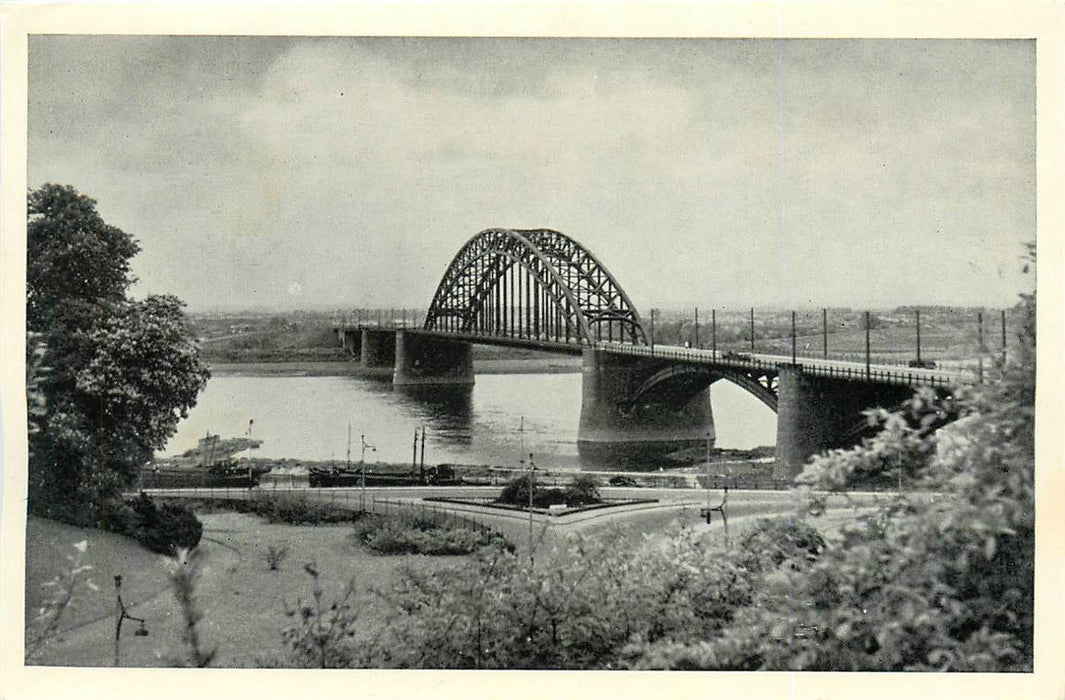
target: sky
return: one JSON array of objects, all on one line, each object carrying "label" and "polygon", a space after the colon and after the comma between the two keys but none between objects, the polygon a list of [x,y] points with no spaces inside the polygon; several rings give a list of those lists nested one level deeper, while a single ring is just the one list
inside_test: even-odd
[{"label": "sky", "polygon": [[449,262],[468,238],[489,227],[554,228],[585,244],[614,275],[638,308],[884,306],[907,304],[1011,306],[1034,282],[1021,272],[1024,242],[1035,239],[1035,43],[1021,40],[828,40],[152,37],[50,35],[30,40],[28,184],[65,183],[96,199],[102,217],[140,240],[133,294],[174,293],[192,310],[426,307]]}]

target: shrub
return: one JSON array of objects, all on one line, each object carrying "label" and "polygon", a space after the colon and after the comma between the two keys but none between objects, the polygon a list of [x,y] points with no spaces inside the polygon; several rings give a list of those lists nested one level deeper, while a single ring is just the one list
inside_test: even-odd
[{"label": "shrub", "polygon": [[571,507],[599,503],[602,501],[598,490],[599,486],[599,481],[596,477],[586,474],[582,474],[574,477],[570,483],[566,488],[564,493],[566,505]]},{"label": "shrub", "polygon": [[282,631],[282,639],[286,649],[286,658],[279,665],[298,668],[349,668],[355,665],[358,651],[353,647],[352,640],[357,630],[356,623],[359,615],[353,604],[354,584],[349,583],[340,598],[330,603],[325,602],[317,568],[314,563],[307,563],[303,569],[312,577],[312,598],[308,604],[299,599],[294,607],[285,606],[285,614],[297,622]]},{"label": "shrub", "polygon": [[500,536],[490,532],[458,526],[444,525],[421,515],[405,516],[398,515],[386,516],[372,515],[362,520],[356,525],[355,536],[359,541],[372,550],[384,554],[460,555],[470,553],[482,547],[493,543],[506,546]]},{"label": "shrub", "polygon": [[202,554],[197,550],[178,549],[174,558],[169,564],[172,589],[182,614],[183,629],[182,638],[186,652],[183,657],[175,660],[177,665],[201,668],[210,666],[216,656],[217,648],[208,646],[201,634],[200,624],[206,615],[197,593],[203,569]]},{"label": "shrub", "polygon": [[138,497],[121,504],[103,509],[99,523],[100,528],[131,537],[151,551],[173,557],[178,549],[194,549],[202,538],[202,525],[191,510],[183,505],[169,502],[158,504],[143,491]]},{"label": "shrub", "polygon": [[251,498],[244,501],[234,501],[234,508],[240,512],[250,512],[266,518],[268,522],[301,525],[332,524],[351,522],[361,517],[359,512],[333,504],[307,498],[303,496],[285,493],[275,494],[264,492],[256,492]]},{"label": "shrub", "polygon": [[496,502],[528,508],[530,483],[532,484],[532,503],[535,508],[546,508],[554,505],[563,504],[572,507],[602,502],[598,492],[598,480],[590,475],[577,475],[565,489],[543,486],[528,475],[523,475],[514,478],[506,484],[497,498]]},{"label": "shrub", "polygon": [[[653,649],[643,663],[667,667],[712,669],[1030,672],[1033,666],[1035,341],[1034,334],[1034,299],[1025,296],[1021,310],[1025,317],[1017,360],[999,370],[998,380],[981,386],[955,388],[949,405],[930,390],[920,390],[902,412],[881,413],[883,428],[875,438],[854,449],[824,454],[809,464],[799,479],[820,490],[844,489],[887,465],[894,465],[925,493],[903,493],[843,530],[842,541],[825,546],[819,557],[792,556],[768,575],[750,604],[737,612],[731,624],[715,637]],[[961,412],[962,419],[935,434],[923,429],[949,410]],[[820,513],[823,500],[810,496],[808,512]]]},{"label": "shrub", "polygon": [[665,547],[649,547],[639,553],[618,550],[609,543],[572,538],[566,550],[557,553],[551,568],[537,567],[528,559],[500,550],[486,549],[467,567],[430,571],[404,567],[394,589],[385,595],[393,606],[384,632],[366,663],[375,667],[428,668],[561,669],[624,668],[632,662],[646,644],[667,639],[698,640],[714,633],[732,618],[733,611],[750,601],[754,575],[742,569],[724,547],[688,529],[677,533]]}]

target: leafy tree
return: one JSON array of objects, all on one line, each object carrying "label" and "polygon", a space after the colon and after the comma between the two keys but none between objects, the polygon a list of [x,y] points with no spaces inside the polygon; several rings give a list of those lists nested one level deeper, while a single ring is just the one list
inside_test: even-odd
[{"label": "leafy tree", "polygon": [[[664,643],[648,649],[640,663],[645,666],[720,669],[1031,671],[1033,658],[1035,296],[1023,296],[1019,311],[1024,320],[1019,335],[1019,351],[1010,365],[1000,366],[998,380],[988,385],[956,389],[949,403],[926,390],[918,393],[903,412],[882,415],[884,428],[876,439],[852,450],[832,452],[812,461],[800,479],[816,489],[842,490],[875,469],[897,465],[917,486],[843,529],[841,540],[828,543],[819,557],[791,556],[765,578],[765,583],[722,633],[693,644]],[[935,434],[924,430],[948,410],[960,412],[960,420]],[[823,499],[810,495],[807,511],[820,513]]]},{"label": "leafy tree", "polygon": [[131,283],[130,260],[140,249],[135,239],[102,221],[92,200],[68,186],[47,184],[28,195],[27,330],[45,353],[34,361],[49,368],[32,376],[34,427],[30,434],[29,507],[35,514],[90,523],[100,518],[102,508],[133,480],[155,450],[161,449],[206,383],[208,374],[186,324],[181,302],[172,296],[151,296],[141,301],[125,296]]}]

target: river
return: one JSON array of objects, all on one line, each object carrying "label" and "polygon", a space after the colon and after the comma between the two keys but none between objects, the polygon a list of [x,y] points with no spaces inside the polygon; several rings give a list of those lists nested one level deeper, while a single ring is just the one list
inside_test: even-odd
[{"label": "river", "polygon": [[[426,426],[425,463],[516,465],[519,455],[532,453],[538,466],[593,469],[611,466],[636,466],[621,459],[579,454],[577,440],[581,393],[581,374],[478,374],[473,390],[458,391],[434,388],[417,391],[394,390],[388,378],[337,376],[244,376],[219,372],[212,377],[198,401],[161,454],[168,457],[193,447],[208,432],[226,437],[243,436],[251,423],[251,436],[264,442],[253,454],[258,457],[314,460],[347,459],[349,421],[351,426],[351,461],[363,458],[362,437],[366,441],[365,460],[399,463],[410,462],[415,427]],[[775,443],[776,415],[739,387],[719,381],[711,389],[717,447],[743,449]],[[639,467],[653,468],[657,463],[644,457]]]}]

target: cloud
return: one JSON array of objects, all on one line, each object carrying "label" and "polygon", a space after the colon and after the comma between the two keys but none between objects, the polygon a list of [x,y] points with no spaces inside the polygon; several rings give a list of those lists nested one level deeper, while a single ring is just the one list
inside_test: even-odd
[{"label": "cloud", "polygon": [[1030,42],[785,41],[588,41],[163,37],[149,38],[41,37],[31,43],[30,182],[65,181],[96,197],[106,218],[142,239],[144,250],[134,263],[144,291],[172,291],[198,307],[220,304],[290,305],[296,297],[272,280],[300,280],[302,304],[424,306],[452,255],[468,237],[487,226],[549,226],[572,234],[599,255],[639,305],[692,304],[913,302],[1009,303],[1022,283],[1011,267],[1022,242],[1034,236],[1034,50]]}]

